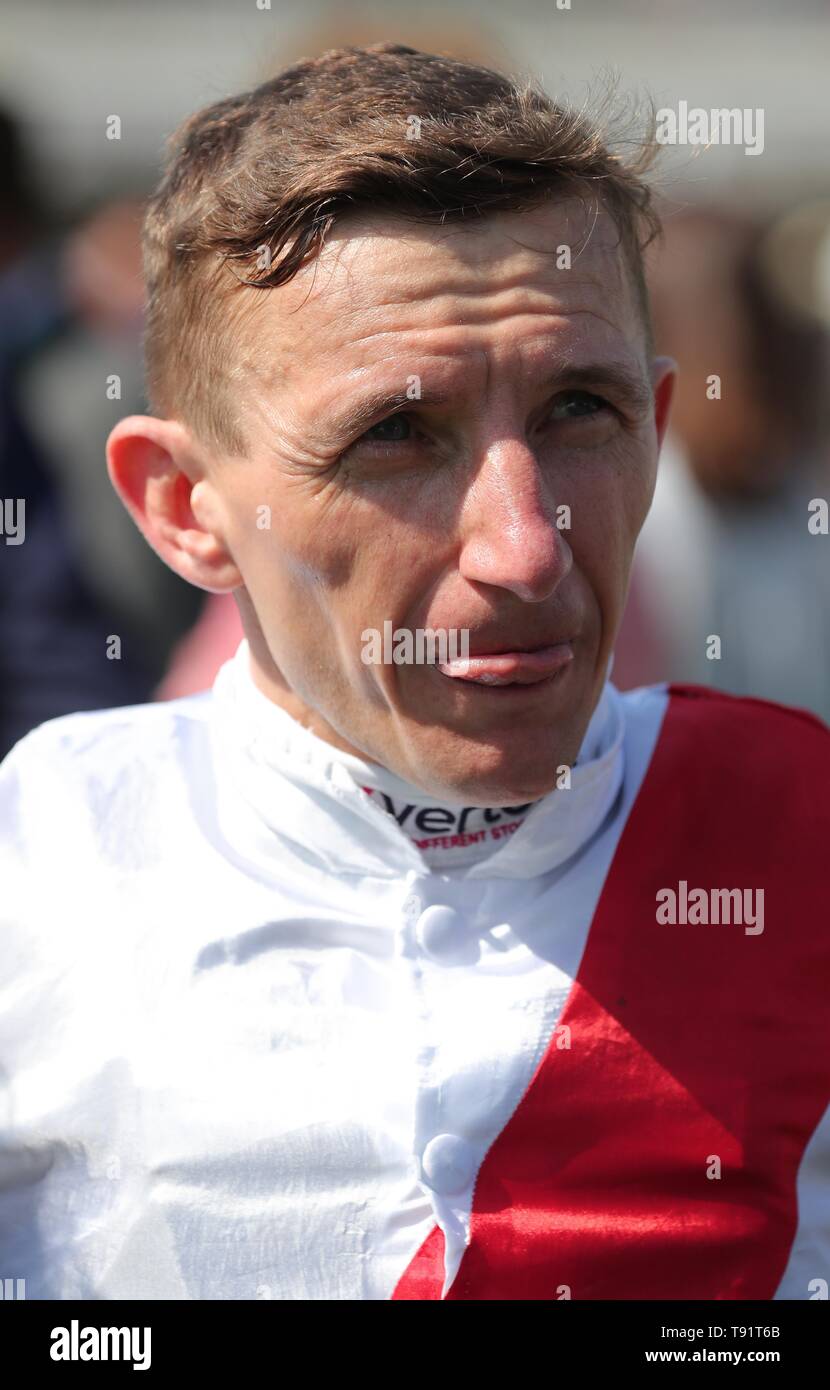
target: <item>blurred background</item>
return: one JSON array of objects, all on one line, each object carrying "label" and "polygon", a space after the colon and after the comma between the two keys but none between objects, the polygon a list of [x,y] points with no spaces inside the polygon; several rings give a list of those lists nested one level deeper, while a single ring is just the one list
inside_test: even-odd
[{"label": "blurred background", "polygon": [[[621,93],[650,94],[656,106],[764,109],[764,153],[748,156],[740,145],[666,147],[655,175],[667,234],[649,257],[657,347],[679,361],[680,383],[653,509],[640,541],[612,677],[621,688],[664,679],[708,684],[807,708],[830,722],[830,537],[818,530],[809,502],[830,496],[830,172],[830,104],[826,100],[830,3],[814,0],[570,0],[422,4],[336,5],[290,0],[51,0],[34,5],[4,0],[0,61],[0,757],[30,728],[61,713],[171,697],[206,688],[242,636],[233,599],[207,596],[179,580],[147,546],[113,492],[105,469],[105,439],[118,418],[145,410],[140,350],[142,303],[139,239],[142,204],[158,178],[165,137],[194,109],[266,79],[288,63],[342,44],[395,40],[537,78],[551,95],[581,101],[613,72]],[[19,499],[25,499],[25,544],[16,543]],[[105,137],[109,117],[121,119],[120,140]]]}]

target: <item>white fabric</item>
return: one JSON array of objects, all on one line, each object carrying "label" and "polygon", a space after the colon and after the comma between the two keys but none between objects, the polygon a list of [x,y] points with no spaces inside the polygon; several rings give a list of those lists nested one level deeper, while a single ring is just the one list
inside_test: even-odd
[{"label": "white fabric", "polygon": [[622,695],[607,685],[567,791],[556,791],[534,807],[519,830],[478,863],[437,874],[387,813],[361,791],[333,748],[298,736],[250,680],[245,643],[206,695],[53,720],[21,741],[0,769],[2,928],[0,959],[0,1059],[5,1081],[0,1112],[0,1274],[25,1279],[27,1298],[386,1299],[437,1220],[446,1235],[445,1294],[457,1272],[468,1232],[473,1183],[483,1157],[520,1102],[548,1042],[576,975],[599,892],[654,747],[668,697],[662,687]]}]

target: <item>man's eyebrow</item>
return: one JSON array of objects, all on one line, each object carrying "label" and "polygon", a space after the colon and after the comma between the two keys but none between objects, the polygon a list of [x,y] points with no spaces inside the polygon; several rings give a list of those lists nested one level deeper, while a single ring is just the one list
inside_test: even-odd
[{"label": "man's eyebrow", "polygon": [[[626,401],[635,412],[646,412],[652,404],[651,385],[637,372],[621,364],[599,361],[574,365],[564,363],[544,378],[543,385],[546,390],[558,385],[561,390],[572,389],[588,390],[607,389]],[[356,437],[391,413],[404,410],[452,404],[459,393],[424,385],[416,398],[404,391],[382,390],[370,391],[327,422],[332,433],[338,437]]]},{"label": "man's eyebrow", "polygon": [[416,398],[410,395],[405,390],[394,392],[379,390],[370,392],[335,416],[331,422],[331,431],[337,435],[358,435],[392,412],[424,406],[434,406],[450,404],[457,394],[434,388],[423,387]]},{"label": "man's eyebrow", "polygon": [[651,385],[648,379],[634,369],[619,363],[598,361],[573,365],[563,364],[546,380],[548,387],[558,383],[561,389],[576,389],[588,391],[600,389],[607,389],[623,400],[637,413],[645,413],[652,405],[653,397]]}]

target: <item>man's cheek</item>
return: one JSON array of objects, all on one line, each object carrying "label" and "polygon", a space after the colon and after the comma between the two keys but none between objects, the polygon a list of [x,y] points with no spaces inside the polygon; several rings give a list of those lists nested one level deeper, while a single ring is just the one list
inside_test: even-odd
[{"label": "man's cheek", "polygon": [[353,582],[361,547],[352,541],[347,541],[342,534],[327,526],[315,527],[313,518],[309,518],[291,534],[278,537],[268,559],[273,572],[280,571],[291,584],[300,590],[338,592]]},{"label": "man's cheek", "polygon": [[603,627],[616,620],[623,602],[636,532],[636,521],[628,500],[615,496],[606,499],[607,505],[601,508],[594,506],[574,529],[571,540],[576,564],[592,597],[599,623]]},{"label": "man's cheek", "polygon": [[632,550],[650,508],[653,497],[655,478],[655,470],[647,466],[641,451],[628,450],[622,457],[615,473],[615,482],[613,502],[613,512],[621,542]]}]

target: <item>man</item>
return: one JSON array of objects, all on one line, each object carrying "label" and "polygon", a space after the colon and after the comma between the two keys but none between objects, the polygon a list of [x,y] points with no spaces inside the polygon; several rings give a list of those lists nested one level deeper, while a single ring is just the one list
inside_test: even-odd
[{"label": "man", "polygon": [[[3,769],[5,942],[1,1061],[10,1079],[3,1260],[33,1297],[303,1299],[811,1298],[830,1270],[824,1177],[830,1151],[830,1063],[823,1012],[830,944],[820,928],[819,849],[827,840],[828,731],[801,713],[695,690],[651,688],[622,697],[607,680],[635,539],[648,509],[672,389],[672,363],[652,357],[640,246],[654,224],[645,186],[579,118],[494,73],[397,45],[333,51],[189,120],[147,216],[147,373],[154,416],[123,419],[108,440],[109,476],[151,546],[192,584],[237,598],[247,638],[208,694],[50,722],[18,744]],[[469,660],[435,638],[466,633]],[[433,633],[432,660],[415,657],[417,633]]]}]

